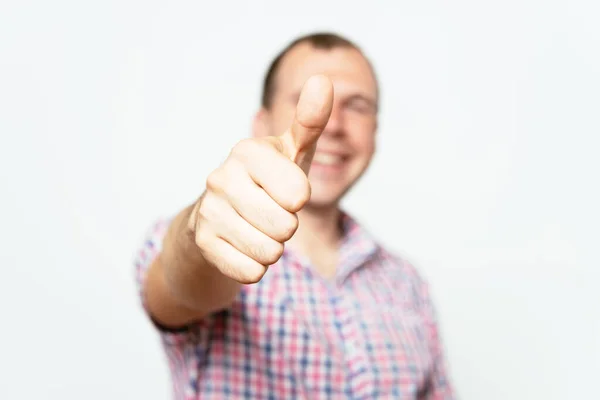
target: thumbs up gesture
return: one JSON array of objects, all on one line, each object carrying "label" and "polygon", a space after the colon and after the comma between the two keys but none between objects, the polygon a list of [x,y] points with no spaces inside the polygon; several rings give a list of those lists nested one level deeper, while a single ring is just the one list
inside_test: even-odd
[{"label": "thumbs up gesture", "polygon": [[285,242],[292,237],[298,226],[297,212],[302,209],[309,199],[311,191],[307,176],[316,147],[317,142],[329,119],[333,103],[333,87],[331,81],[324,76],[318,75],[310,78],[305,84],[298,101],[295,118],[290,128],[278,136],[242,140],[233,148],[225,162],[208,176],[205,192],[195,205],[188,221],[188,228],[193,232],[195,241],[204,259],[222,273],[235,281],[246,284],[258,282],[264,275],[269,265],[274,264],[282,256]]}]

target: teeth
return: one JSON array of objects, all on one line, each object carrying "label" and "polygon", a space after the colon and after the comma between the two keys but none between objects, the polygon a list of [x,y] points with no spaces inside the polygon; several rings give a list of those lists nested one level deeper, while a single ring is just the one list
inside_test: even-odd
[{"label": "teeth", "polygon": [[338,164],[342,162],[342,157],[336,155],[324,153],[315,153],[313,160],[314,162],[325,165],[333,165]]}]

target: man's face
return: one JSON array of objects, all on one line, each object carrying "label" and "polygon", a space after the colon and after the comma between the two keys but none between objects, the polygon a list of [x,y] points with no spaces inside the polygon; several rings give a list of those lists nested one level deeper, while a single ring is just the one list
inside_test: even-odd
[{"label": "man's face", "polygon": [[276,77],[275,90],[271,109],[260,111],[255,135],[279,135],[289,128],[294,118],[297,103],[301,89],[308,78],[317,74],[324,74],[330,78],[334,87],[334,103],[330,119],[318,142],[309,176],[312,192],[308,206],[317,208],[334,206],[361,176],[368,166],[375,150],[375,134],[377,126],[377,84],[370,66],[365,58],[355,49],[343,47],[328,50],[316,49],[306,42],[297,46],[285,55],[281,63]]}]

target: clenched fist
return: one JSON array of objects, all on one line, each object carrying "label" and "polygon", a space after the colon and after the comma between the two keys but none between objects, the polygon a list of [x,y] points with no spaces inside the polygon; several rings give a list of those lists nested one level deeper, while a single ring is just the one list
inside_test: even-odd
[{"label": "clenched fist", "polygon": [[333,103],[333,87],[329,79],[323,76],[314,76],[306,82],[299,98],[294,121],[289,129],[281,135],[243,140],[234,147],[225,162],[208,176],[205,193],[195,205],[188,222],[188,228],[195,234],[195,241],[204,259],[228,277],[245,284],[258,282],[264,275],[269,265],[274,264],[282,255],[285,242],[292,237],[299,225],[296,214],[309,200],[311,191],[307,176],[317,142],[330,117]]}]

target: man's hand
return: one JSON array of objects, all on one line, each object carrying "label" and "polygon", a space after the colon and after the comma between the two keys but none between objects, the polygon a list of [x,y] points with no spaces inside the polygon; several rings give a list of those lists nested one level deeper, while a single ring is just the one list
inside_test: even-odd
[{"label": "man's hand", "polygon": [[264,275],[269,265],[274,264],[282,255],[285,242],[292,237],[298,226],[297,213],[310,198],[310,186],[307,175],[315,150],[317,141],[329,119],[333,103],[333,85],[327,77],[318,75],[309,79],[302,90],[297,107],[295,119],[291,127],[280,136],[247,139],[240,142],[234,147],[226,161],[209,175],[205,193],[195,205],[188,221],[188,228],[195,234],[195,242],[206,262],[217,268],[224,275],[240,283],[257,283]]}]

